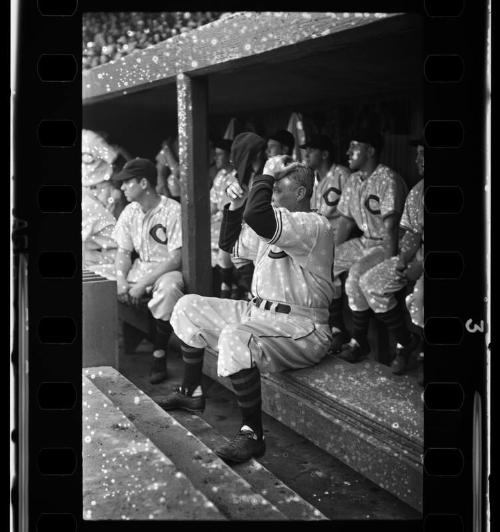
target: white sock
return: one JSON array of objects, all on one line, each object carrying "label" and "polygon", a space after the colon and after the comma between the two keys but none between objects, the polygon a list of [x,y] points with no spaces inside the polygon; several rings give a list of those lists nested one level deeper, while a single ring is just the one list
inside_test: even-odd
[{"label": "white sock", "polygon": [[156,350],[154,351],[153,352],[153,357],[156,358],[161,358],[165,357],[165,350]]},{"label": "white sock", "polygon": [[200,385],[198,385],[194,391],[193,390],[192,397],[197,397],[202,395],[202,390]]}]

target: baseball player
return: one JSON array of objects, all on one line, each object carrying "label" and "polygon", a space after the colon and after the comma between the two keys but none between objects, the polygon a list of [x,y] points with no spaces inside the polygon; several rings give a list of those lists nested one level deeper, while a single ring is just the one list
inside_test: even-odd
[{"label": "baseball player", "polygon": [[176,148],[176,141],[173,142],[170,138],[162,143],[161,149],[156,156],[157,180],[156,190],[158,194],[164,195],[180,202],[179,165],[175,154]]},{"label": "baseball player", "polygon": [[295,144],[295,140],[292,134],[289,131],[281,129],[283,130],[278,130],[268,137],[267,146],[267,157],[269,158],[281,155],[287,155],[292,156]]},{"label": "baseball player", "polygon": [[[410,357],[420,342],[420,336],[410,333],[405,324],[405,316],[396,299],[395,294],[405,287],[410,279],[414,281],[421,276],[423,269],[423,220],[424,216],[423,201],[424,182],[423,178],[424,164],[424,150],[423,141],[419,140],[412,143],[416,143],[417,153],[416,163],[419,174],[422,178],[411,190],[407,197],[400,223],[403,234],[398,255],[385,260],[362,275],[358,283],[368,304],[375,314],[388,328],[393,334],[397,342],[397,353],[391,365],[393,373],[400,375],[409,369]],[[410,306],[414,313],[418,313],[419,304],[415,305],[413,296]],[[421,281],[416,288],[417,293],[421,293]]]},{"label": "baseball player", "polygon": [[114,279],[114,264],[117,247],[112,235],[116,221],[109,207],[115,189],[110,180],[113,173],[113,163],[118,153],[99,135],[92,131],[84,129],[82,133],[82,262],[83,268],[90,269],[110,279]]},{"label": "baseball player", "polygon": [[[342,193],[338,208],[341,218],[337,229],[334,276],[335,293],[331,306],[331,321],[334,338],[331,351],[336,352],[341,351],[340,357],[350,362],[357,362],[369,354],[369,347],[365,339],[370,316],[370,309],[365,297],[359,286],[359,279],[367,271],[385,259],[398,254],[398,234],[399,222],[407,193],[406,184],[398,174],[386,166],[379,163],[379,155],[382,148],[382,137],[375,125],[369,122],[354,132],[347,154],[349,159],[349,167],[353,171]],[[344,272],[348,272],[345,288],[352,317],[353,327],[352,337],[350,341],[342,318],[342,288],[339,276]],[[364,233],[359,238],[350,238],[351,233],[356,227]]]},{"label": "baseball player", "polygon": [[306,149],[306,163],[316,171],[316,180],[315,187],[311,201],[311,208],[316,210],[327,217],[331,224],[335,235],[340,219],[340,214],[337,210],[341,194],[350,175],[350,171],[345,167],[339,164],[333,163],[333,143],[327,135],[317,135],[312,137],[310,141],[300,146],[301,149]]},{"label": "baseball player", "polygon": [[[239,178],[241,182],[230,185],[228,192],[233,201],[225,208],[221,234],[221,246],[235,255],[255,259],[255,270],[252,284],[253,300],[249,302],[188,295],[181,298],[173,310],[172,323],[175,332],[181,340],[185,371],[183,383],[162,405],[165,409],[204,410],[205,404],[201,383],[204,347],[209,346],[218,351],[218,375],[230,377],[242,415],[242,424],[239,432],[231,442],[217,450],[217,454],[228,462],[243,462],[254,456],[261,456],[265,451],[261,414],[260,372],[275,372],[293,368],[302,368],[318,363],[327,352],[331,338],[328,322],[328,307],[332,292],[333,247],[332,230],[326,218],[310,210],[310,197],[312,193],[314,177],[313,170],[300,163],[293,163],[283,168],[283,160],[271,158],[260,175],[258,160],[253,160],[253,168],[257,171],[245,205],[248,177]],[[233,145],[232,157],[237,167],[253,147],[264,146],[264,141],[252,133],[244,133],[240,153]],[[248,234],[252,231],[258,235],[257,247]],[[247,225],[242,229],[242,217]]]},{"label": "baseball player", "polygon": [[[121,188],[130,204],[124,209],[117,222],[113,234],[118,246],[115,264],[116,270],[118,298],[121,302],[138,305],[151,295],[147,305],[155,321],[155,337],[150,382],[155,384],[166,379],[166,347],[172,330],[170,319],[173,307],[183,293],[183,279],[181,271],[181,251],[182,241],[180,204],[176,201],[156,193],[157,171],[155,165],[147,159],[137,158],[126,163],[121,172],[113,179],[122,183]],[[140,256],[131,264],[131,254],[134,250]]]}]

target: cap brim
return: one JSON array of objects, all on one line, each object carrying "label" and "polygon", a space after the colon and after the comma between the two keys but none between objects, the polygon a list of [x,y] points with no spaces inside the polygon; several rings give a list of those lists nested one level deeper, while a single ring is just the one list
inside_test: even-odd
[{"label": "cap brim", "polygon": [[112,180],[118,182],[126,181],[135,178],[137,178],[137,176],[131,173],[126,170],[122,170],[122,171],[112,176]]}]

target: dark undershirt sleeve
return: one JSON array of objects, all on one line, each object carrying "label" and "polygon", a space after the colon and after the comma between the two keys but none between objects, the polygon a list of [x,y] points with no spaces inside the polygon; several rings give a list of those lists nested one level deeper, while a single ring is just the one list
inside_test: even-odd
[{"label": "dark undershirt sleeve", "polygon": [[244,206],[236,210],[232,211],[229,210],[229,204],[225,204],[223,211],[223,215],[219,237],[219,248],[229,253],[231,253],[234,246],[239,237],[241,231]]},{"label": "dark undershirt sleeve", "polygon": [[260,236],[269,240],[275,235],[277,225],[274,210],[271,204],[274,180],[273,176],[261,175],[255,178],[247,200],[243,216],[244,221]]}]

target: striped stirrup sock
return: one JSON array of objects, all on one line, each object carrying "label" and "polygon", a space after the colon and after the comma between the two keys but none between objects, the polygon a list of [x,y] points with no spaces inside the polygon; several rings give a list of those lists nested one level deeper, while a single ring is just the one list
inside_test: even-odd
[{"label": "striped stirrup sock", "polygon": [[202,348],[194,348],[182,343],[181,348],[182,358],[184,362],[184,375],[182,387],[188,390],[188,394],[190,394],[201,384],[204,349]]},{"label": "striped stirrup sock", "polygon": [[235,374],[230,376],[231,381],[236,395],[238,405],[242,414],[242,425],[249,425],[260,440],[263,436],[262,415],[261,382],[259,369],[255,367],[242,370]]},{"label": "striped stirrup sock", "polygon": [[382,321],[393,334],[397,342],[402,346],[406,346],[410,343],[411,335],[405,324],[405,316],[400,304],[399,304],[392,309],[386,312],[377,314],[376,317]]},{"label": "striped stirrup sock", "polygon": [[369,322],[371,312],[369,309],[364,311],[355,311],[351,310],[353,327],[352,337],[357,341],[362,350],[366,350],[369,348],[367,339]]}]

